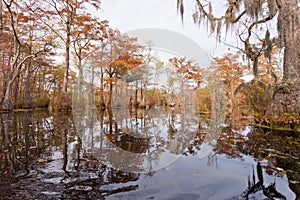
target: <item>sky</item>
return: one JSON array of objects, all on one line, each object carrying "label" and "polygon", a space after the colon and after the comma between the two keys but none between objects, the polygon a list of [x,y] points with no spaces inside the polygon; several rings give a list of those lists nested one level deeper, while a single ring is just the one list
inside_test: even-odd
[{"label": "sky", "polygon": [[102,0],[101,10],[97,11],[96,15],[103,20],[105,19],[109,21],[111,27],[119,29],[123,33],[143,28],[154,28],[165,29],[177,32],[186,36],[194,41],[211,57],[219,57],[223,54],[228,52],[228,47],[217,42],[215,37],[208,35],[206,27],[200,27],[194,24],[193,21],[192,15],[194,7],[193,1],[185,1],[185,7],[184,22],[182,23],[180,15],[177,12],[177,0]]}]

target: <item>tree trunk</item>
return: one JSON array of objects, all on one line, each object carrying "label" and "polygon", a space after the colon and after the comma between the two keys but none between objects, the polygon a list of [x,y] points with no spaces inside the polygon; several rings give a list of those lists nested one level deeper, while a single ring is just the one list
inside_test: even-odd
[{"label": "tree trunk", "polygon": [[4,110],[12,110],[13,108],[13,103],[10,97],[10,95],[12,87],[13,82],[11,81],[10,80],[7,86],[3,102],[2,103],[1,108]]},{"label": "tree trunk", "polygon": [[31,84],[30,79],[31,81],[30,65],[31,65],[29,61],[29,65],[28,63],[26,71],[25,86],[25,107],[28,108],[32,108],[32,101],[30,87],[31,89]]},{"label": "tree trunk", "polygon": [[[32,63],[30,59],[26,64],[26,68],[25,85],[25,107],[27,108],[31,108],[33,107],[32,103],[31,92],[30,88],[31,90],[31,67]],[[33,32],[31,31],[29,35],[30,41],[34,40],[33,39]],[[30,43],[29,48],[29,53],[32,54],[32,46]]]},{"label": "tree trunk", "polygon": [[66,55],[65,56],[65,66],[64,70],[63,87],[63,93],[67,93],[68,87],[68,77],[69,71],[70,55],[70,45],[71,29],[70,24],[71,23],[67,22],[67,27],[66,34],[67,32],[66,38],[66,42],[65,46],[66,44],[65,51]]},{"label": "tree trunk", "polygon": [[100,67],[100,75],[101,73],[100,80],[100,100],[99,104],[100,103],[99,105],[102,107],[100,108],[105,108],[106,104],[105,106],[104,93],[104,74],[103,69],[104,68]]},{"label": "tree trunk", "polygon": [[109,93],[108,98],[107,107],[109,110],[112,109],[112,101],[113,87],[113,80],[112,79],[113,77],[110,73],[109,77],[111,82],[109,84]]},{"label": "tree trunk", "polygon": [[20,74],[18,74],[18,75],[14,82],[13,87],[13,93],[12,97],[13,101],[17,103],[17,105],[14,105],[15,107],[20,108],[21,104],[19,103],[21,102],[20,99],[21,94],[20,96],[21,91],[20,84]]},{"label": "tree trunk", "polygon": [[37,56],[34,54],[29,55],[25,56],[22,60],[19,60],[20,56],[21,47],[21,43],[19,39],[15,25],[15,21],[14,19],[13,12],[11,9],[11,5],[13,4],[9,4],[5,1],[3,1],[7,8],[9,13],[10,19],[10,25],[13,31],[14,39],[14,47],[13,60],[10,64],[11,68],[11,73],[8,82],[3,102],[2,103],[1,108],[5,110],[12,110],[13,108],[13,103],[10,97],[13,85],[17,77],[19,76],[21,67],[27,60]]},{"label": "tree trunk", "polygon": [[278,117],[284,113],[289,113],[298,116],[300,115],[300,49],[299,47],[300,39],[299,10],[296,1],[292,0],[286,0],[282,2],[282,7],[279,13],[278,20],[280,30],[279,31],[283,44],[285,48],[284,51],[283,75],[283,80],[275,85],[275,88],[272,101],[268,110],[267,114],[273,116]]},{"label": "tree trunk", "polygon": [[2,0],[0,2],[0,41],[2,38],[3,24],[3,14],[2,16],[3,7]]},{"label": "tree trunk", "polygon": [[[12,110],[13,108],[13,103],[10,96],[11,94],[12,88],[13,90],[13,85],[16,79],[19,75],[20,74],[20,70],[22,66],[27,60],[33,58],[31,57],[36,57],[36,55],[27,55],[23,60],[18,63],[16,58],[12,65],[13,66],[17,65],[15,71],[13,71],[10,77],[11,77],[8,82],[7,87],[5,93],[4,99],[1,106],[3,110]],[[15,54],[18,58],[19,56],[19,49]],[[20,49],[20,46],[17,48]],[[14,68],[12,67],[11,67],[12,69]]]}]

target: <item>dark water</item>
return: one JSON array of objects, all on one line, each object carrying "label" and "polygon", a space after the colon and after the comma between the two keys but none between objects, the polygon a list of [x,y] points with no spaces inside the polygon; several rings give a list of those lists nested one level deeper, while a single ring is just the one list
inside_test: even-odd
[{"label": "dark water", "polygon": [[137,111],[117,110],[107,112],[83,113],[51,115],[46,112],[30,112],[1,115],[0,134],[0,168],[1,172],[0,199],[173,199],[294,199],[299,198],[300,147],[299,140],[295,133],[276,133],[249,126],[250,121],[240,119],[230,120],[219,126],[213,125],[208,117],[188,112],[184,114],[173,110],[166,110],[159,109],[149,111],[141,110]]}]

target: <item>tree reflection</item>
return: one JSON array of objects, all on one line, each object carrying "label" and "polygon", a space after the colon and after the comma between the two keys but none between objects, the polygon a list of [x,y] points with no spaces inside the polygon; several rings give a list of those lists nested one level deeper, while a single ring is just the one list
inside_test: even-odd
[{"label": "tree reflection", "polygon": [[9,113],[5,113],[1,114],[1,125],[0,123],[1,131],[1,135],[0,140],[1,148],[0,146],[1,152],[0,160],[1,166],[1,173],[3,177],[12,175],[18,173],[22,172],[23,176],[27,175],[32,164],[32,160],[41,153],[40,148],[42,148],[43,140],[42,142],[40,138],[34,129],[39,130],[39,123],[33,123],[32,120],[33,117],[31,112],[27,112],[26,116],[18,115],[13,115]]},{"label": "tree reflection", "polygon": [[[98,111],[97,115],[99,124],[99,137],[95,138],[94,143],[100,143],[100,146],[90,147],[89,151],[93,151],[97,155],[101,157],[100,160],[107,164],[113,162],[116,168],[128,170],[131,168],[139,171],[150,172],[156,169],[161,161],[167,157],[175,158],[178,157],[191,148],[191,142],[194,141],[200,146],[204,138],[203,129],[208,126],[204,120],[201,120],[198,114],[189,110],[183,110],[179,107],[159,107],[148,109],[148,110],[136,108],[118,108],[114,109],[109,112],[106,110],[102,112]],[[87,133],[83,132],[83,138],[87,138]],[[200,140],[193,140],[196,136]],[[198,130],[200,125],[202,130]],[[83,142],[89,144],[92,142]]]},{"label": "tree reflection", "polygon": [[[119,165],[149,173],[145,176],[154,175],[156,161],[164,158],[163,155],[178,155],[195,156],[201,150],[206,139],[210,120],[209,117],[204,117],[187,110],[183,114],[181,109],[175,108],[159,109],[161,108],[146,110],[138,109],[130,114],[128,109],[118,109],[111,112],[81,113],[83,117],[81,129],[75,128],[72,116],[67,113],[52,116],[46,113],[29,112],[25,114],[2,114],[0,124],[0,187],[6,192],[1,194],[2,199],[15,199],[9,195],[19,194],[18,198],[26,195],[19,189],[20,185],[25,183],[33,198],[41,198],[33,188],[31,181],[39,187],[52,191],[59,191],[59,195],[54,198],[67,198],[75,196],[95,198],[104,198],[110,195],[139,189],[137,181],[142,174],[114,169],[105,159],[114,159]],[[241,159],[246,154],[267,162],[263,166],[259,163],[256,171],[249,180],[249,185],[244,194],[247,199],[261,191],[267,198],[283,198],[276,191],[275,183],[264,185],[262,167],[264,168],[266,173],[275,176],[285,176],[277,169],[280,167],[287,171],[287,175],[289,179],[289,186],[298,196],[297,185],[293,180],[299,180],[299,140],[291,135],[279,136],[273,133],[259,129],[249,129],[249,127],[234,122],[234,125],[223,128],[213,154],[208,157],[208,165],[217,165],[219,154],[232,158]],[[125,152],[133,153],[136,157],[126,157]],[[147,160],[148,166],[146,171],[143,165]],[[245,134],[246,128],[250,133]],[[101,150],[101,157],[97,154]],[[89,119],[97,119],[97,122]],[[112,151],[106,149],[111,147]]]},{"label": "tree reflection", "polygon": [[[68,199],[71,195],[77,195],[91,197],[90,195],[95,195],[95,199],[104,197],[116,193],[138,189],[136,184],[125,186],[121,186],[116,189],[107,188],[99,189],[103,186],[115,183],[122,184],[138,180],[140,174],[123,172],[101,164],[92,152],[88,152],[82,148],[82,136],[75,129],[71,115],[67,113],[50,116],[47,112],[28,112],[25,114],[1,114],[0,127],[0,174],[0,182],[1,192],[0,199],[12,199],[27,198],[29,194],[33,199],[40,198],[49,198],[49,196],[42,195],[40,189],[47,189],[49,193],[58,194],[55,198],[64,198]],[[86,186],[92,187],[92,191],[89,190],[85,191]],[[94,132],[92,128],[88,133]],[[27,188],[24,194],[24,189],[19,188]],[[89,128],[92,125],[88,124]]]},{"label": "tree reflection", "polygon": [[289,187],[293,190],[298,197],[300,196],[300,189],[298,185],[299,183],[300,174],[299,170],[300,168],[299,164],[300,152],[300,138],[294,136],[295,132],[280,132],[279,134],[274,131],[266,130],[259,128],[253,128],[248,135],[248,139],[244,143],[239,146],[240,151],[244,154],[253,156],[261,160],[265,158],[268,162],[268,164],[266,172],[271,175],[276,176],[281,176],[282,171],[276,168],[283,168],[287,173],[289,183]]},{"label": "tree reflection", "polygon": [[239,148],[239,146],[245,142],[245,136],[239,133],[242,132],[247,127],[243,126],[240,126],[240,130],[238,131],[233,130],[231,126],[230,126],[222,129],[222,133],[221,133],[217,144],[214,150],[216,154],[223,154],[231,158],[237,158],[242,159],[242,153]]}]

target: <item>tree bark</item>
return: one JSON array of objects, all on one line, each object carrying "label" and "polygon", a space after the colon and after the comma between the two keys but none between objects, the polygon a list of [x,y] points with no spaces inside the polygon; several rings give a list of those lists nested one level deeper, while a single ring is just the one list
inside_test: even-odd
[{"label": "tree bark", "polygon": [[30,83],[31,78],[31,74],[30,70],[31,62],[29,62],[29,65],[28,63],[26,71],[25,86],[25,107],[28,108],[32,108],[32,103],[31,92],[30,87],[31,89],[31,81]]},{"label": "tree bark", "polygon": [[70,40],[71,34],[70,25],[71,24],[67,23],[67,31],[66,29],[67,33],[66,41],[65,54],[66,52],[65,59],[65,66],[64,70],[63,87],[63,93],[67,93],[68,87],[68,78],[69,70],[70,54]]},{"label": "tree bark", "polygon": [[299,12],[297,2],[293,0],[284,0],[282,4],[282,8],[280,9],[278,18],[280,38],[285,48],[284,51],[283,76],[283,80],[275,85],[275,88],[272,100],[268,110],[267,115],[271,115],[277,117],[281,116],[284,113],[289,113],[298,116],[300,115],[300,50],[299,46],[300,40],[300,35]]},{"label": "tree bark", "polygon": [[2,38],[3,24],[3,17],[2,13],[3,11],[3,7],[2,0],[0,0],[0,41]]},{"label": "tree bark", "polygon": [[[6,90],[3,102],[2,103],[2,109],[7,110],[12,110],[13,108],[13,103],[11,99],[11,93],[13,86],[14,83],[16,79],[19,75],[20,74],[20,70],[23,64],[29,59],[36,57],[36,55],[34,54],[26,56],[22,61],[21,61],[17,64],[17,60],[14,61],[12,65],[13,66],[15,66],[16,64],[16,68],[13,72],[10,79],[9,79]],[[19,57],[19,51],[17,51],[18,53],[13,54],[18,57]],[[12,68],[13,70],[13,67]]]},{"label": "tree bark", "polygon": [[29,59],[33,58],[37,56],[37,52],[36,54],[31,54],[26,56],[22,59],[20,59],[21,51],[21,43],[19,39],[19,34],[18,36],[17,30],[15,26],[15,21],[14,17],[13,12],[11,9],[11,5],[4,1],[5,4],[8,10],[10,18],[10,26],[11,26],[14,38],[14,46],[13,59],[11,63],[10,62],[11,70],[11,74],[10,74],[5,93],[4,99],[2,103],[1,108],[5,110],[12,110],[13,108],[13,103],[11,99],[11,93],[13,86],[14,83],[16,79],[20,74],[20,71],[24,63]]}]

